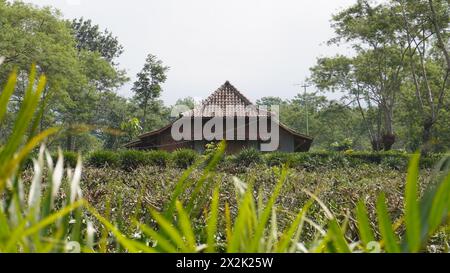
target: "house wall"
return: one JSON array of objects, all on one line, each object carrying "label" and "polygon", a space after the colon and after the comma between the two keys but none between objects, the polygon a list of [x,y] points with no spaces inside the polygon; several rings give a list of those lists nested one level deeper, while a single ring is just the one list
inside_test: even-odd
[{"label": "house wall", "polygon": [[294,136],[281,128],[280,129],[280,143],[278,151],[285,152],[294,152],[295,147],[294,146]]},{"label": "house wall", "polygon": [[175,151],[179,149],[192,149],[193,145],[193,143],[188,141],[183,141],[179,142],[174,140],[173,139],[171,135],[171,128],[170,128],[157,135],[158,141],[158,149],[163,150],[170,152]]},{"label": "house wall", "polygon": [[[209,142],[204,140],[200,141],[174,141],[171,135],[171,127],[170,127],[154,135],[146,137],[139,144],[134,147],[138,149],[158,149],[171,152],[180,149],[193,149],[200,153],[204,153],[205,145]],[[310,148],[310,141],[299,139],[299,137],[294,135],[286,130],[282,127],[280,127],[280,141],[278,151],[285,152],[295,152],[296,146],[298,150],[299,143],[307,142],[309,144],[302,147],[301,148],[306,151]],[[251,140],[239,141],[231,140],[227,142],[227,148],[226,152],[229,154],[235,154],[246,148],[254,148],[260,151],[261,147],[260,141],[249,141]],[[246,125],[246,133],[248,133],[248,122]],[[204,125],[207,120],[204,120]]]}]

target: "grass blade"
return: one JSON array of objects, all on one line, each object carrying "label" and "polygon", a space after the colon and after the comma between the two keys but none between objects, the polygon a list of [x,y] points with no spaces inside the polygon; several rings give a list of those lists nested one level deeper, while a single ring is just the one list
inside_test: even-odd
[{"label": "grass blade", "polygon": [[217,228],[218,218],[219,195],[219,187],[217,186],[214,190],[212,198],[210,211],[209,215],[206,230],[207,228],[207,252],[213,253],[215,250],[215,236]]},{"label": "grass blade", "polygon": [[368,216],[368,215],[365,204],[361,201],[359,201],[357,207],[356,212],[358,228],[359,233],[362,241],[366,246],[370,242],[375,241],[375,240]]},{"label": "grass blade", "polygon": [[276,200],[277,200],[286,179],[288,172],[287,168],[285,166],[282,170],[279,180],[274,189],[272,194],[269,199],[265,208],[258,220],[258,224],[256,228],[254,237],[251,244],[250,251],[256,251],[259,243],[264,233],[266,226],[271,214],[273,206],[275,205]]},{"label": "grass blade", "polygon": [[419,163],[420,155],[416,154],[412,156],[409,166],[405,190],[405,216],[406,234],[408,245],[409,251],[413,252],[417,252],[420,248],[421,244],[421,239],[420,212],[418,200],[418,188]]},{"label": "grass blade", "polygon": [[188,247],[189,250],[190,248],[190,252],[195,252],[196,244],[195,236],[192,227],[189,217],[183,207],[182,203],[178,200],[176,203],[176,208],[178,213],[179,219],[179,227],[183,233],[183,234],[186,239]]},{"label": "grass blade", "polygon": [[188,248],[187,248],[183,239],[181,235],[177,229],[167,220],[160,214],[157,212],[153,210],[151,210],[151,214],[153,218],[158,224],[163,232],[175,243],[178,248],[185,252],[189,252],[192,250]]},{"label": "grass blade", "polygon": [[13,94],[17,79],[17,71],[13,71],[9,77],[8,81],[6,85],[0,95],[0,124],[1,124],[8,108],[8,104],[10,99],[12,95]]},{"label": "grass blade", "polygon": [[391,221],[387,211],[385,194],[381,194],[378,198],[376,208],[377,206],[377,215],[380,232],[383,240],[386,251],[392,253],[400,253],[400,248],[396,240],[396,236],[393,230]]}]

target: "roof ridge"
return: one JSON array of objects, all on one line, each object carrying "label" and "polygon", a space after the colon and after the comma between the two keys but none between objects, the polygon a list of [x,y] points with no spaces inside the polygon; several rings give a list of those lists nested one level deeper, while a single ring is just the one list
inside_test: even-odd
[{"label": "roof ridge", "polygon": [[[228,96],[232,94],[230,93],[237,95],[237,97],[243,101],[245,105],[253,105],[253,103],[245,96],[234,86],[228,81],[227,81],[215,91],[203,101],[202,100],[202,105],[203,107],[207,105],[217,98],[221,92],[225,93],[226,96]],[[225,101],[226,101],[230,98],[229,97],[224,97],[226,98],[220,98]]]}]

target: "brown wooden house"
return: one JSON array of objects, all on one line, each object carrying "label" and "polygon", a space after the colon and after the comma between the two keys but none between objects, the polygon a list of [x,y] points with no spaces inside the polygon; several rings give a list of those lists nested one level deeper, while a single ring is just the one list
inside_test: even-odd
[{"label": "brown wooden house", "polygon": [[[199,152],[203,152],[206,145],[213,141],[202,138],[197,138],[193,136],[189,139],[175,140],[172,136],[172,126],[181,119],[188,119],[192,124],[192,129],[195,121],[200,119],[202,126],[206,124],[213,118],[219,116],[223,118],[223,126],[224,132],[231,132],[232,137],[230,139],[230,133],[224,133],[222,137],[216,140],[227,139],[227,153],[235,153],[240,151],[245,148],[254,148],[261,151],[261,144],[265,143],[259,133],[255,136],[251,137],[250,129],[253,122],[259,117],[265,116],[269,122],[273,119],[273,113],[261,110],[249,101],[246,97],[227,81],[227,82],[206,99],[203,103],[192,110],[181,114],[179,119],[160,129],[140,135],[138,139],[125,145],[125,147],[132,149],[147,150],[160,150],[173,151],[184,148],[193,149]],[[276,124],[279,134],[279,143],[277,151],[288,152],[303,152],[309,150],[313,141],[311,137],[298,133],[276,120]],[[236,137],[239,131],[237,119],[245,120],[245,136],[242,137],[243,128],[240,137]],[[227,120],[232,119],[234,128],[227,128]],[[260,130],[261,121],[255,126]],[[234,111],[229,111],[230,107]]]}]

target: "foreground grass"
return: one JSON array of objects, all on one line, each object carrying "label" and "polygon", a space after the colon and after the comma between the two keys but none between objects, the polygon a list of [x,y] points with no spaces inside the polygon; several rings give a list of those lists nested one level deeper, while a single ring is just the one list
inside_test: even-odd
[{"label": "foreground grass", "polygon": [[[363,200],[367,207],[371,227],[377,227],[376,208],[377,197],[382,193],[386,195],[388,210],[395,220],[404,214],[404,196],[406,173],[381,165],[365,164],[355,168],[345,168],[329,169],[324,167],[313,169],[290,169],[287,173],[286,180],[276,203],[276,210],[278,229],[282,230],[286,228],[295,220],[296,212],[306,204],[311,197],[304,191],[315,193],[340,223],[347,221],[345,236],[349,241],[356,242],[360,240],[355,209],[359,200]],[[111,222],[116,224],[128,238],[140,238],[142,233],[133,222],[152,223],[151,210],[161,211],[170,200],[174,189],[183,172],[176,168],[143,167],[130,172],[114,168],[98,168],[86,167],[81,178],[81,186],[85,199],[103,215],[107,215]],[[220,199],[219,204],[218,230],[226,230],[225,207],[229,208],[231,218],[235,219],[239,211],[235,188],[235,176],[242,181],[252,181],[255,196],[261,195],[264,204],[269,199],[282,171],[279,167],[269,168],[265,165],[255,165],[238,174],[223,172],[214,173],[219,182]],[[319,204],[313,203],[308,211],[308,217],[303,227],[301,239],[305,249],[309,248],[321,231],[317,227],[326,228],[328,218]],[[444,228],[434,235],[424,250],[430,252],[448,252],[449,232]],[[427,169],[420,172],[419,184],[421,195],[431,182],[432,170]],[[202,229],[206,225],[207,215],[201,213],[194,218],[195,229]],[[216,236],[218,245],[226,245],[226,235],[224,231]],[[189,177],[197,182],[202,175],[202,170],[194,170]],[[110,237],[108,251],[118,251],[117,246]],[[190,192],[187,192],[178,198],[185,204],[189,199]],[[400,226],[396,233],[404,235],[404,227]],[[25,175],[30,181],[32,171],[28,170]],[[375,237],[380,238],[380,234],[376,232]]]},{"label": "foreground grass", "polygon": [[[376,228],[376,202],[378,194],[385,193],[389,211],[394,218],[399,218],[403,213],[404,204],[403,199],[406,176],[405,172],[381,166],[368,164],[353,168],[340,168],[331,170],[323,167],[313,170],[301,170],[291,169],[288,173],[285,184],[277,201],[277,217],[279,228],[283,229],[293,222],[296,213],[310,198],[305,191],[316,193],[318,197],[341,222],[348,220],[348,227],[345,235],[351,241],[358,241],[359,237],[355,210],[359,200],[363,199],[367,207],[372,226]],[[112,208],[111,218],[114,222],[123,223],[129,223],[128,219],[136,216],[136,207],[141,200],[143,209],[138,217],[143,223],[151,220],[149,209],[162,210],[164,205],[170,200],[172,191],[182,173],[179,169],[171,168],[144,167],[130,172],[107,168],[100,169],[87,167],[84,171],[81,182],[85,198],[100,211],[104,212],[108,202],[108,208]],[[264,203],[270,197],[280,174],[280,167],[268,168],[264,165],[250,167],[244,172],[236,176],[242,181],[252,181],[256,197],[260,193]],[[225,231],[224,207],[228,204],[232,218],[236,217],[238,209],[238,204],[236,199],[234,178],[236,174],[221,172],[216,174],[220,182],[220,210],[219,225]],[[448,251],[449,234],[443,229],[427,247],[427,251],[434,252],[444,252]],[[326,226],[327,218],[321,207],[316,203],[309,208],[309,218],[320,226]],[[305,223],[301,241],[312,242],[319,232],[311,223]],[[421,170],[420,177],[420,188],[422,193],[430,182],[431,176],[431,170]],[[138,231],[134,225],[121,225],[123,232],[132,238]],[[192,180],[198,180],[202,174],[201,170],[191,173]],[[200,216],[196,221],[200,227],[205,224],[205,219]],[[217,239],[223,243],[226,234],[221,234]],[[189,199],[188,192],[181,200]],[[401,228],[397,231],[401,234],[403,230]]]}]

